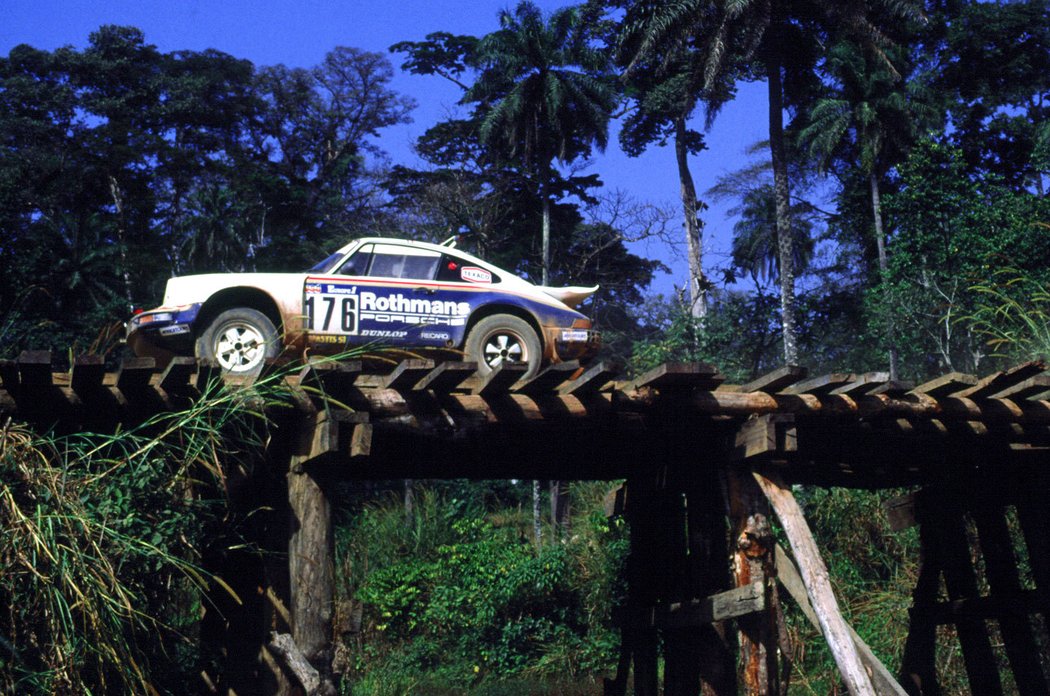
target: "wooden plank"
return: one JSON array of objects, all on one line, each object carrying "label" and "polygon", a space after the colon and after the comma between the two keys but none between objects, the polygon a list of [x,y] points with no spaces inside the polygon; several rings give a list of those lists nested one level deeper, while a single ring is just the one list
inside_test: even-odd
[{"label": "wooden plank", "polygon": [[645,388],[652,388],[660,390],[697,388],[704,389],[713,389],[726,380],[715,367],[702,363],[690,362],[686,363],[676,362],[668,362],[660,365],[648,371],[623,387],[623,391],[633,391]]},{"label": "wooden plank", "polygon": [[784,532],[798,561],[800,573],[809,599],[826,640],[849,692],[854,696],[875,696],[875,690],[866,670],[850,631],[840,613],[836,599],[832,590],[827,570],[801,509],[791,492],[774,472],[766,471],[762,473],[753,472],[753,476],[779,518]]},{"label": "wooden plank", "polygon": [[296,455],[293,459],[293,471],[301,472],[304,467],[332,462],[338,462],[343,455],[358,456],[366,455],[370,449],[371,432],[370,428],[357,432],[357,426],[369,424],[370,414],[366,412],[354,412],[338,410],[324,410],[316,413],[306,419],[300,431],[300,440]]},{"label": "wooden plank", "polygon": [[875,387],[866,394],[874,396],[874,395],[885,394],[897,398],[902,396],[915,388],[916,384],[912,381],[896,380],[889,380]]},{"label": "wooden plank", "polygon": [[764,455],[777,454],[785,454],[797,451],[797,436],[794,424],[794,417],[790,414],[766,414],[748,420],[741,424],[735,435],[733,454],[734,460],[740,461]]},{"label": "wooden plank", "polygon": [[766,607],[764,585],[760,582],[755,582],[731,589],[705,598],[683,603],[671,603],[662,611],[655,614],[655,624],[659,627],[692,627],[735,618],[751,613],[763,611]]},{"label": "wooden plank", "polygon": [[392,372],[381,379],[378,386],[382,388],[391,389],[397,391],[408,391],[428,373],[436,367],[434,361],[427,359],[407,359],[401,361]]},{"label": "wooden plank", "polygon": [[337,362],[330,359],[312,360],[299,371],[299,385],[316,396],[326,396],[343,401],[362,372],[362,362],[358,360]]},{"label": "wooden plank", "polygon": [[17,360],[21,385],[29,388],[50,386],[53,384],[52,377],[52,357],[50,351],[22,351]]},{"label": "wooden plank", "polygon": [[526,365],[514,363],[501,363],[481,379],[473,389],[473,393],[485,397],[489,397],[500,394],[506,394],[512,386],[523,376],[527,369]]},{"label": "wooden plank", "polygon": [[939,625],[957,623],[961,620],[1000,620],[1003,616],[1026,617],[1037,614],[1046,614],[1050,609],[1050,593],[1039,590],[1020,590],[1014,593],[998,593],[994,595],[964,598],[933,603],[924,607],[917,607],[913,610],[932,623]]},{"label": "wooden plank", "polygon": [[150,380],[155,370],[155,359],[151,357],[130,357],[123,360],[117,374],[116,385],[121,392],[140,392],[149,386]]},{"label": "wooden plank", "polygon": [[1019,401],[1028,399],[1041,394],[1050,390],[1050,375],[1042,374],[1038,374],[1012,386],[1005,388],[998,392],[991,394],[989,398],[1008,399]]},{"label": "wooden plank", "polygon": [[160,381],[160,387],[166,392],[176,392],[188,388],[191,375],[197,370],[197,364],[195,358],[184,356],[177,356],[172,359],[163,372]]},{"label": "wooden plank", "polygon": [[807,368],[800,366],[786,365],[741,386],[739,392],[751,392],[760,391],[768,393],[775,393],[795,383],[804,379],[808,376]]},{"label": "wooden plank", "polygon": [[977,384],[978,380],[977,376],[956,372],[951,372],[919,385],[912,390],[915,393],[928,395],[936,400],[960,392]]},{"label": "wooden plank", "polygon": [[532,396],[553,392],[576,372],[579,370],[579,362],[574,360],[550,365],[531,379],[516,387],[515,391]]},{"label": "wooden plank", "polygon": [[1045,363],[1041,361],[1030,361],[1001,372],[996,372],[981,379],[973,386],[951,395],[957,398],[981,399],[988,398],[995,394],[1025,381],[1030,378],[1040,374],[1045,370]]},{"label": "wooden plank", "polygon": [[855,380],[855,375],[848,373],[829,373],[804,380],[782,390],[783,394],[804,394],[825,395]]},{"label": "wooden plank", "polygon": [[105,372],[105,365],[101,356],[95,355],[82,355],[76,357],[71,369],[70,384],[73,391],[83,399],[98,392],[101,388]]},{"label": "wooden plank", "polygon": [[885,384],[889,379],[889,372],[869,372],[858,375],[851,381],[844,385],[832,390],[830,394],[839,394],[849,396],[856,396],[870,393],[875,389]]},{"label": "wooden plank", "polygon": [[[812,625],[820,631],[819,619],[808,597],[805,584],[798,568],[782,547],[778,544],[775,551],[778,580],[787,590]],[[854,630],[847,623],[847,628],[865,666],[871,674],[873,686],[879,696],[908,696],[906,691]]]},{"label": "wooden plank", "polygon": [[414,386],[414,390],[419,391],[429,390],[439,394],[451,392],[458,387],[467,379],[477,372],[477,362],[471,361],[449,361],[439,364]]},{"label": "wooden plank", "polygon": [[575,379],[565,383],[558,390],[561,395],[572,395],[581,398],[599,391],[622,372],[622,366],[612,361],[601,361],[587,368],[584,373]]}]

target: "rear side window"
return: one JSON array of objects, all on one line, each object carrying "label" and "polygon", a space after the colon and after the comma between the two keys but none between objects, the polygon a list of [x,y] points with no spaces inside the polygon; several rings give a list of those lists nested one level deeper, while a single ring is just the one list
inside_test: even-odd
[{"label": "rear side window", "polygon": [[443,254],[436,278],[438,281],[453,282],[470,282],[478,284],[500,283],[500,277],[492,272],[448,254]]}]

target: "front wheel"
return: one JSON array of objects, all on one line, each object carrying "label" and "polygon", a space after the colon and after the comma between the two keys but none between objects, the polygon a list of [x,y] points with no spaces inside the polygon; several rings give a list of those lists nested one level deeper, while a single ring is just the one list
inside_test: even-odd
[{"label": "front wheel", "polygon": [[523,378],[528,379],[534,376],[539,371],[542,350],[539,338],[531,326],[521,318],[512,315],[498,314],[481,319],[471,330],[465,342],[465,351],[469,360],[478,362],[478,372],[484,376],[501,364],[523,364],[528,366]]},{"label": "front wheel", "polygon": [[254,375],[260,372],[266,359],[276,357],[279,350],[278,334],[272,321],[263,313],[253,309],[240,307],[226,310],[217,315],[199,336],[196,347],[198,358],[215,361],[226,372],[242,375]]}]

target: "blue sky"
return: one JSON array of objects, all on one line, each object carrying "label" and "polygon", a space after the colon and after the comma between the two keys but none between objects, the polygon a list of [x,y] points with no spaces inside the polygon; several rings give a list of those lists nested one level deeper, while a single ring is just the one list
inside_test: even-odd
[{"label": "blue sky", "polygon": [[[163,51],[214,48],[261,65],[314,66],[335,46],[342,45],[383,52],[396,41],[417,40],[434,31],[481,35],[497,28],[497,12],[514,4],[506,0],[301,0],[293,3],[276,0],[93,0],[3,0],[0,4],[0,54],[6,55],[14,46],[24,43],[49,51],[63,45],[85,46],[89,33],[103,24],[133,25],[143,30],[147,40]],[[690,161],[700,196],[722,174],[744,164],[746,147],[766,137],[767,119],[763,85],[742,85],[739,98],[725,108],[707,136],[709,149]],[[607,187],[624,190],[638,200],[677,206],[678,182],[672,149],[655,147],[638,158],[628,158],[619,150],[613,133],[606,153],[595,159],[590,170],[599,173]],[[411,143],[427,128],[454,109],[459,90],[437,77],[418,77],[398,72],[393,87],[418,101],[413,123],[385,130],[379,143],[395,162],[412,163]],[[705,215],[705,268],[725,263],[733,220],[726,219],[726,205],[714,205]],[[666,293],[686,280],[686,268],[681,255],[658,244],[638,245],[634,252],[664,260],[672,269],[671,275],[659,279],[653,289]],[[571,3],[566,1],[534,0],[547,12]],[[400,57],[391,55],[396,70]]]}]

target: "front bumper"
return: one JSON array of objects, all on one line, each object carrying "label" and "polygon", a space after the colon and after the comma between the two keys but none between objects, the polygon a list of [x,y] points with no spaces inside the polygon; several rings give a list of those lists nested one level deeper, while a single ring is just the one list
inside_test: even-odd
[{"label": "front bumper", "polygon": [[176,355],[193,355],[194,343],[193,324],[199,313],[201,307],[200,303],[175,307],[161,307],[138,314],[132,317],[127,324],[127,344],[137,356],[151,356],[159,359]]}]

